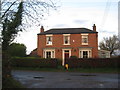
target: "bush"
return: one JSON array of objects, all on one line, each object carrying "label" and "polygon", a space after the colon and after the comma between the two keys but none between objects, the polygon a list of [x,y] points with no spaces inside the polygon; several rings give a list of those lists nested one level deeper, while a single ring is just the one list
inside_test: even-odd
[{"label": "bush", "polygon": [[70,56],[70,58],[75,59],[79,58],[76,56]]},{"label": "bush", "polygon": [[36,67],[41,68],[46,67],[53,68],[57,68],[57,59],[48,59],[40,58],[36,57],[38,58],[34,57],[23,57],[25,58],[18,57],[14,57],[16,58],[12,58],[12,66],[15,67]]},{"label": "bush", "polygon": [[60,66],[62,65],[62,60],[61,59],[57,59],[57,65]]}]

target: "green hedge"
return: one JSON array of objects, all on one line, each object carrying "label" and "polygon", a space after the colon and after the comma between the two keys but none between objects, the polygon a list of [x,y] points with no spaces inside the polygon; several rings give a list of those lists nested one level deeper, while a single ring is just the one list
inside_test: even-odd
[{"label": "green hedge", "polygon": [[89,58],[85,59],[81,58],[75,58],[77,59],[73,58],[70,58],[66,60],[66,64],[67,62],[69,66],[69,68],[80,68],[78,67],[85,68],[98,68],[96,67],[100,68],[107,67],[117,68],[120,66],[117,64],[120,64],[120,59],[119,61],[120,58]]},{"label": "green hedge", "polygon": [[[71,68],[98,68],[96,67],[100,68],[107,67],[116,68],[120,67],[120,60],[119,60],[120,58],[91,58],[87,59],[77,58],[70,58],[66,60],[65,63],[68,63],[70,69]],[[43,67],[48,68],[56,68],[61,65],[61,60],[57,59],[47,59],[36,57],[21,57],[23,58],[18,57],[14,57],[13,59],[12,57],[12,63],[11,63],[13,67],[30,67],[45,68]]]},{"label": "green hedge", "polygon": [[18,58],[20,57],[15,57],[13,58],[12,59],[12,63],[11,63],[13,67],[34,67],[41,68],[46,67],[53,68],[57,68],[58,64],[57,59],[46,59],[42,58],[30,57]]}]

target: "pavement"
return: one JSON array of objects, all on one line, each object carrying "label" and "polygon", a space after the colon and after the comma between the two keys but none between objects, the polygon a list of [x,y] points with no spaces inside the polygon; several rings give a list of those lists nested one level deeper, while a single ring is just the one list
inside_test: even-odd
[{"label": "pavement", "polygon": [[29,71],[15,70],[11,72],[13,73],[12,74],[14,78],[22,83],[25,87],[30,88],[118,88],[118,82],[120,79],[118,81],[118,74],[111,74],[95,73],[88,73],[72,72],[50,72],[34,71]]}]

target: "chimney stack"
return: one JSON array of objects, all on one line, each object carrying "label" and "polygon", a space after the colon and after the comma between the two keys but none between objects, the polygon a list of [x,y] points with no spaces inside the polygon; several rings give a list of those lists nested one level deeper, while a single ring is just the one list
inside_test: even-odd
[{"label": "chimney stack", "polygon": [[97,32],[96,31],[96,25],[94,23],[93,27],[93,31]]},{"label": "chimney stack", "polygon": [[41,33],[44,32],[44,27],[42,25],[40,31]]}]

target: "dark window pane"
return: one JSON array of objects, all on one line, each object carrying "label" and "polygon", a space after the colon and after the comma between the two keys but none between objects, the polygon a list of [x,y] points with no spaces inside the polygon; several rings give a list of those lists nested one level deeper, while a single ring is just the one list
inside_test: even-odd
[{"label": "dark window pane", "polygon": [[65,44],[68,44],[68,36],[65,36],[64,38],[65,40]]},{"label": "dark window pane", "polygon": [[46,58],[51,58],[51,52],[49,51],[47,52],[46,53]]},{"label": "dark window pane", "polygon": [[83,58],[88,58],[88,51],[83,51]]}]

